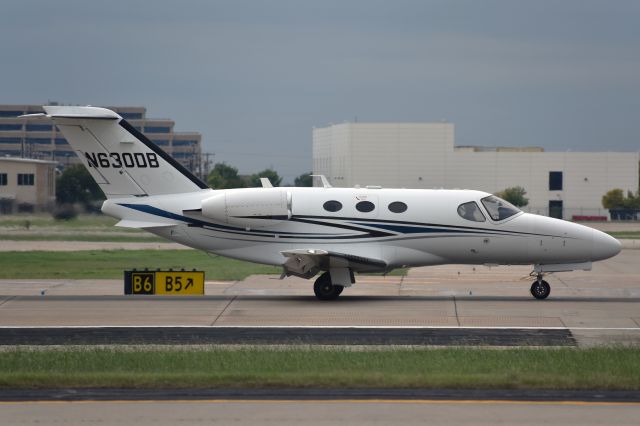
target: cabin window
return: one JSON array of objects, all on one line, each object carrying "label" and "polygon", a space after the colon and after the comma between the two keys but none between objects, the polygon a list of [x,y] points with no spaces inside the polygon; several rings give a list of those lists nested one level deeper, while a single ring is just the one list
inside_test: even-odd
[{"label": "cabin window", "polygon": [[487,220],[484,215],[477,204],[478,203],[471,201],[473,202],[468,202],[460,205],[457,210],[458,214],[463,218],[467,220],[478,222],[483,222]]},{"label": "cabin window", "polygon": [[402,202],[397,201],[389,204],[388,207],[389,210],[394,213],[401,213],[405,212],[408,208],[406,204]]},{"label": "cabin window", "polygon": [[323,208],[327,211],[332,212],[337,212],[341,210],[342,209],[342,205],[339,201],[333,200],[329,200],[331,201],[328,201],[323,204]]},{"label": "cabin window", "polygon": [[483,204],[490,216],[494,221],[500,221],[512,216],[522,211],[519,210],[519,209],[506,201],[499,198],[495,196],[488,196],[481,200]]},{"label": "cabin window", "polygon": [[368,201],[361,201],[356,204],[356,209],[361,212],[366,213],[373,211],[375,209],[375,205],[372,202]]}]

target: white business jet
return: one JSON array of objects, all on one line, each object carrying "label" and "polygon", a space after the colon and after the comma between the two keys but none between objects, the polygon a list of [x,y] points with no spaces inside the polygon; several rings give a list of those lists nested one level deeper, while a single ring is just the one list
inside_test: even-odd
[{"label": "white business jet", "polygon": [[44,106],[45,114],[30,114],[29,118],[39,117],[52,119],[78,155],[107,198],[102,207],[104,213],[120,220],[117,226],[143,229],[157,235],[200,250],[232,258],[283,267],[283,277],[292,275],[309,279],[322,272],[315,281],[314,292],[320,300],[336,299],[345,288],[355,284],[354,272],[388,272],[396,268],[448,264],[499,265],[533,265],[532,275],[537,277],[529,289],[535,298],[544,300],[550,293],[550,286],[543,278],[546,273],[576,270],[591,270],[591,262],[610,258],[620,252],[621,244],[609,235],[585,226],[547,217],[525,213],[502,199],[488,193],[472,190],[383,189],[378,187],[334,188],[322,176],[323,188],[274,187],[264,178],[262,188],[214,190],[210,188],[179,164],[113,111],[96,107]]}]

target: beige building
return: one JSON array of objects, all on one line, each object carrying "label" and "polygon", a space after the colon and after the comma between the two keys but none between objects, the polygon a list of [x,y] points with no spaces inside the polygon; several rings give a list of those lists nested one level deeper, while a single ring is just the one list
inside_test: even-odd
[{"label": "beige building", "polygon": [[29,212],[49,210],[55,201],[55,186],[56,176],[55,172],[56,162],[41,160],[5,157],[0,157],[0,213]]},{"label": "beige building", "polygon": [[[63,136],[52,123],[40,120],[17,119],[19,115],[43,112],[41,105],[0,105],[0,156],[8,156],[56,161],[62,165],[80,163],[79,159]],[[120,115],[153,142],[193,173],[199,176],[203,174],[201,159],[201,147],[202,137],[200,133],[194,132],[178,132],[174,131],[175,122],[170,119],[154,119],[146,117],[146,107],[107,107]]]},{"label": "beige building", "polygon": [[547,152],[537,147],[455,147],[454,128],[453,123],[345,123],[313,129],[313,171],[317,174],[324,174],[334,186],[376,185],[399,188],[450,188],[475,189],[493,193],[518,185],[525,188],[529,202],[525,210],[535,213],[568,219],[587,216],[595,218],[610,214],[601,204],[602,195],[615,187],[636,192],[638,185],[638,169],[639,153],[632,152]]}]

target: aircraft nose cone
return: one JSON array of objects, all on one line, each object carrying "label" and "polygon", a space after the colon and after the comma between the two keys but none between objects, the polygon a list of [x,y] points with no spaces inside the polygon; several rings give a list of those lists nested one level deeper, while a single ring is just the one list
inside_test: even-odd
[{"label": "aircraft nose cone", "polygon": [[593,242],[592,257],[594,261],[608,259],[618,254],[621,250],[621,243],[613,237],[601,231],[593,230]]}]

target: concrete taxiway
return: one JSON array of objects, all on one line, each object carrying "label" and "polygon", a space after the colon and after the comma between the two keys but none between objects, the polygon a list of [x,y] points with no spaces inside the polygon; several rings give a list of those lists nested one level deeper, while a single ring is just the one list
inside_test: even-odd
[{"label": "concrete taxiway", "polygon": [[281,281],[268,276],[254,276],[239,282],[207,282],[205,297],[123,296],[123,282],[115,280],[0,280],[0,327],[86,326],[127,326],[326,327],[384,327],[522,329],[568,329],[579,345],[586,346],[602,344],[640,344],[640,251],[624,250],[615,258],[594,264],[594,271],[557,274],[547,277],[553,289],[548,300],[534,300],[529,293],[530,279],[528,267],[478,267],[455,265],[412,269],[407,276],[360,276],[355,287],[346,289],[338,301],[319,302],[312,294],[312,282],[291,277]]},{"label": "concrete taxiway", "polygon": [[49,402],[18,402],[0,403],[0,424],[56,424],[60,425],[87,424],[120,425],[124,424],[149,425],[193,425],[197,424],[272,425],[358,425],[385,424],[420,425],[427,423],[433,425],[493,425],[497,424],[596,425],[606,424],[627,425],[636,425],[640,416],[640,404],[629,403],[503,401],[469,400],[465,401],[445,400],[304,400],[259,400],[239,401],[227,400],[193,401],[162,401],[121,401]]}]

